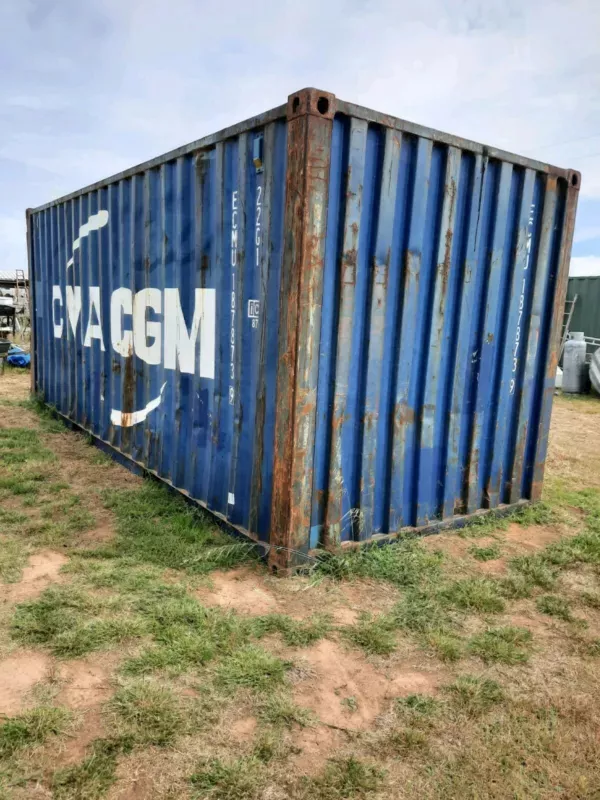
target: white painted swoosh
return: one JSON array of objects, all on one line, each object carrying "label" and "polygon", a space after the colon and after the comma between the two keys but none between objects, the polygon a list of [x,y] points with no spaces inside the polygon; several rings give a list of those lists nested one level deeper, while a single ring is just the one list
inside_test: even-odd
[{"label": "white painted swoosh", "polygon": [[109,220],[109,212],[106,210],[100,210],[98,213],[89,217],[87,222],[79,228],[78,236],[74,241],[72,247],[72,255],[66,265],[67,269],[73,265],[75,251],[80,248],[81,240],[89,235],[90,231],[98,230],[106,225]]},{"label": "white painted swoosh", "polygon": [[132,412],[124,412],[114,409],[111,410],[111,423],[116,426],[125,427],[131,427],[145,420],[149,414],[159,406],[162,401],[164,389],[166,385],[166,381],[162,386],[158,397],[150,401],[144,409]]}]

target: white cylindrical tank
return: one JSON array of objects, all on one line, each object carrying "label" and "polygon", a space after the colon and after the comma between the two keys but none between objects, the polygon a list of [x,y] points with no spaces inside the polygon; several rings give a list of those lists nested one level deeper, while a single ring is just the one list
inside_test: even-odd
[{"label": "white cylindrical tank", "polygon": [[565,343],[563,363],[563,392],[570,393],[582,393],[586,391],[587,387],[586,353],[587,347],[583,332],[572,332],[569,339]]}]

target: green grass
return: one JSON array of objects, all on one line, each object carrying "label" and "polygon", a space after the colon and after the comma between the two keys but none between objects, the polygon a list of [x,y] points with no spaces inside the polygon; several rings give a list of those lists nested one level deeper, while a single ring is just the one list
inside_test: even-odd
[{"label": "green grass", "polygon": [[420,719],[424,717],[429,717],[436,713],[439,709],[440,705],[439,701],[432,697],[426,695],[416,694],[412,694],[406,697],[396,699],[395,706],[396,713],[406,718],[416,719]]},{"label": "green grass", "polygon": [[563,598],[555,595],[544,595],[536,599],[536,606],[539,611],[547,615],[555,617],[567,622],[572,622],[574,619],[569,602]]},{"label": "green grass", "polygon": [[78,589],[68,586],[49,587],[37,600],[20,604],[16,609],[11,622],[11,636],[17,641],[26,645],[45,645],[58,657],[75,658],[140,635],[145,631],[139,621],[125,616],[116,616],[105,618],[97,617],[102,608],[96,600]]},{"label": "green grass", "polygon": [[27,562],[28,556],[28,551],[21,539],[16,538],[12,539],[6,539],[0,543],[0,581],[3,583],[14,583],[20,580],[23,568]]},{"label": "green grass", "polygon": [[545,502],[537,502],[523,507],[510,517],[511,520],[523,526],[541,525],[546,526],[554,524],[560,520],[560,518],[555,508]]},{"label": "green grass", "polygon": [[538,586],[546,590],[552,590],[556,584],[557,574],[557,570],[552,568],[547,562],[542,554],[514,557],[509,564],[510,569],[519,574],[531,585]]},{"label": "green grass", "polygon": [[535,585],[530,578],[524,575],[518,573],[506,576],[499,579],[496,584],[498,591],[504,598],[512,600],[519,599],[529,598],[534,590]]},{"label": "green grass", "polygon": [[261,759],[254,755],[241,758],[225,760],[221,759],[212,759],[200,764],[190,778],[192,789],[192,797],[202,800],[251,800],[258,798],[264,779],[264,767]]},{"label": "green grass", "polygon": [[0,466],[13,470],[35,463],[52,462],[56,461],[56,457],[53,452],[43,446],[38,431],[28,428],[1,428],[0,433]]},{"label": "green grass", "polygon": [[363,798],[380,789],[385,773],[379,768],[366,763],[354,757],[331,759],[322,774],[308,782],[307,798],[318,798],[318,800],[338,800],[342,798]]},{"label": "green grass", "polygon": [[445,662],[454,662],[460,660],[464,654],[464,644],[462,639],[454,634],[442,631],[434,631],[426,636],[426,642],[436,653],[439,659]]},{"label": "green grass", "polygon": [[296,704],[284,693],[280,691],[275,691],[265,695],[262,697],[258,709],[258,716],[264,722],[275,725],[281,725],[289,727],[295,724],[304,727],[311,725],[314,721],[314,715],[307,709],[301,707]]},{"label": "green grass", "polygon": [[584,649],[585,654],[589,656],[596,657],[600,657],[600,638],[596,638],[586,643]]},{"label": "green grass", "polygon": [[589,607],[595,609],[600,609],[600,592],[593,592],[583,591],[579,596],[580,602]]},{"label": "green grass", "polygon": [[275,690],[284,683],[287,670],[291,667],[290,663],[284,661],[252,643],[240,648],[225,658],[217,665],[215,670],[217,682],[225,688],[234,689],[238,687],[246,687],[258,692],[266,692]]},{"label": "green grass", "polygon": [[469,642],[469,649],[472,654],[478,656],[486,663],[496,662],[508,665],[513,665],[526,662],[529,657],[529,646],[532,639],[531,633],[527,629],[511,626],[491,628],[472,637]]},{"label": "green grass", "polygon": [[105,558],[128,558],[131,562],[151,564],[198,574],[206,573],[217,567],[225,568],[256,558],[257,552],[255,545],[243,542],[233,543],[229,537],[219,531],[214,522],[202,511],[189,505],[180,497],[171,493],[156,481],[146,480],[140,489],[108,490],[103,495],[106,507],[112,510],[116,517],[117,539],[111,546],[97,550],[97,556]]},{"label": "green grass", "polygon": [[50,737],[62,734],[66,729],[71,719],[71,713],[63,708],[47,706],[40,706],[15,717],[7,719],[0,727],[0,759],[7,759],[12,757],[17,751],[30,746],[42,744]]},{"label": "green grass", "polygon": [[347,626],[341,629],[343,636],[351,643],[361,648],[368,654],[388,655],[396,649],[396,639],[388,617],[384,616],[375,617],[365,612],[354,625]]},{"label": "green grass", "polygon": [[509,524],[508,517],[492,511],[483,515],[474,517],[469,523],[457,531],[457,535],[462,538],[481,538],[493,535],[499,531],[506,530]]},{"label": "green grass", "polygon": [[145,619],[149,630],[153,635],[154,643],[145,649],[140,655],[125,662],[124,671],[133,674],[142,674],[158,670],[166,670],[175,673],[199,667],[216,657],[232,654],[237,649],[249,643],[253,636],[253,621],[229,611],[205,607],[193,598],[186,595],[182,587],[165,586],[163,592],[158,586],[146,591],[135,601],[133,606],[138,615]]},{"label": "green grass", "polygon": [[255,624],[255,631],[257,636],[262,636],[271,633],[280,633],[285,643],[293,647],[305,647],[314,643],[328,634],[332,627],[331,615],[325,614],[319,614],[305,620],[296,620],[284,614],[270,614],[256,619]]},{"label": "green grass", "polygon": [[116,780],[116,770],[118,757],[131,751],[133,744],[132,737],[124,736],[104,739],[98,739],[93,742],[90,755],[77,764],[58,770],[54,775],[51,782],[54,800],[100,800]]},{"label": "green grass", "polygon": [[501,555],[501,548],[497,545],[492,545],[484,547],[474,545],[469,548],[469,552],[476,560],[484,562],[498,559]]},{"label": "green grass", "polygon": [[411,590],[406,592],[399,602],[394,607],[390,616],[398,628],[418,634],[430,634],[434,632],[444,631],[453,622],[448,609],[441,603],[439,598],[433,590]]},{"label": "green grass", "polygon": [[421,543],[414,540],[403,540],[383,546],[372,545],[341,554],[332,554],[325,551],[319,554],[319,559],[315,570],[317,574],[326,575],[339,579],[350,579],[354,577],[364,577],[388,581],[402,587],[417,587],[424,579],[434,579],[440,575],[443,557],[440,553],[428,551]]},{"label": "green grass", "polygon": [[169,688],[144,680],[139,680],[118,689],[108,705],[115,716],[121,735],[128,737],[138,745],[147,746],[151,745],[162,746],[171,745],[177,736],[189,729],[189,716],[185,713],[178,699]]},{"label": "green grass", "polygon": [[495,705],[503,701],[505,695],[498,683],[494,680],[468,675],[458,677],[454,683],[444,687],[444,691],[449,695],[452,705],[456,708],[470,716],[478,716],[486,712]]},{"label": "green grass", "polygon": [[497,584],[492,580],[485,578],[466,578],[453,581],[441,589],[441,596],[445,602],[457,609],[468,612],[498,613],[504,610],[505,603],[498,591]]}]

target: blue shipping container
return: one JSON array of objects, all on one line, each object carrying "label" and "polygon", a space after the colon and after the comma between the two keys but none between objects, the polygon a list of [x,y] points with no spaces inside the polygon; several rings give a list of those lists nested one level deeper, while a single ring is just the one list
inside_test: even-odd
[{"label": "blue shipping container", "polygon": [[287,104],[27,213],[30,275],[34,302],[34,390],[65,417],[131,463],[161,478],[246,535],[271,545],[271,564],[284,569],[315,548],[461,524],[471,514],[540,498],[580,175],[490,148],[343,102],[327,93],[309,89],[291,95]]}]

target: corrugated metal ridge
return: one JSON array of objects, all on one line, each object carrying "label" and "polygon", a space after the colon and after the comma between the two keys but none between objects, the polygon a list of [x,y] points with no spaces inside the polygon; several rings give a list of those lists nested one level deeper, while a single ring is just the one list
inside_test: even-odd
[{"label": "corrugated metal ridge", "polygon": [[34,208],[28,209],[27,213],[36,213],[73,199],[135,175],[187,155],[197,150],[213,146],[219,142],[234,137],[258,127],[264,126],[278,119],[285,118],[287,110],[287,103],[263,113],[199,139],[132,167],[79,189]]},{"label": "corrugated metal ridge", "polygon": [[408,121],[388,115],[348,102],[336,99],[337,112],[363,119],[368,122],[375,123],[440,143],[452,146],[478,154],[542,172],[554,174],[570,181],[573,174],[577,176],[574,186],[580,184],[580,173],[572,169],[556,167],[540,161],[484,145],[480,143],[433,129]]}]

